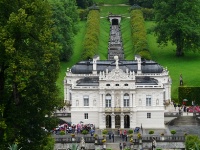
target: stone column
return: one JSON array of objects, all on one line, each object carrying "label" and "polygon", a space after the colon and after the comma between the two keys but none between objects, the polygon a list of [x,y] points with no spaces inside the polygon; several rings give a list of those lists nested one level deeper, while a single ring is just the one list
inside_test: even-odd
[{"label": "stone column", "polygon": [[115,129],[115,114],[113,112],[111,115],[111,123],[112,121],[111,128],[114,129]]},{"label": "stone column", "polygon": [[106,117],[105,113],[103,113],[99,112],[99,129],[105,129],[106,127]]},{"label": "stone column", "polygon": [[131,92],[133,104],[133,107],[136,107],[136,95],[134,91],[132,94]]},{"label": "stone column", "polygon": [[111,96],[111,102],[112,112],[114,112],[115,103],[114,92],[115,91],[112,91]]},{"label": "stone column", "polygon": [[103,110],[102,111],[103,103],[103,93],[101,92],[99,92],[99,111],[102,112]]},{"label": "stone column", "polygon": [[121,113],[120,117],[121,119],[120,121],[121,127],[119,128],[124,129],[124,115],[125,114]]},{"label": "stone column", "polygon": [[105,105],[105,95],[106,94],[102,93],[102,111],[104,111]]},{"label": "stone column", "polygon": [[129,92],[129,96],[130,106],[128,106],[132,108],[133,106],[133,96],[132,92]]},{"label": "stone column", "polygon": [[121,112],[123,112],[124,105],[123,104],[124,98],[123,100],[124,94],[123,90],[122,92],[121,90],[121,98],[120,102]]}]

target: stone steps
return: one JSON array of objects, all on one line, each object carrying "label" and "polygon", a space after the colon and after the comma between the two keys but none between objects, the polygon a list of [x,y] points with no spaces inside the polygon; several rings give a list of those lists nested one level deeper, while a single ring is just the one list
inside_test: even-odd
[{"label": "stone steps", "polygon": [[199,125],[199,121],[197,120],[195,120],[197,119],[192,116],[181,116],[179,117],[172,122],[172,124],[177,126],[182,125]]}]

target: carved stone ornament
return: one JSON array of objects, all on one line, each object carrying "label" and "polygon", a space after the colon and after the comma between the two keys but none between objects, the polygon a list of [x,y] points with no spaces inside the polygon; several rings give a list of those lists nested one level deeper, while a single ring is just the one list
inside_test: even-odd
[{"label": "carved stone ornament", "polygon": [[107,80],[130,80],[131,79],[128,74],[127,75],[124,71],[123,73],[123,70],[119,69],[113,69],[106,77]]}]

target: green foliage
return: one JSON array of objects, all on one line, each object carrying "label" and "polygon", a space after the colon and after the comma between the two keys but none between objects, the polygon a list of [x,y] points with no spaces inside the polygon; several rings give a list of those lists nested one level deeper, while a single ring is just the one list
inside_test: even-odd
[{"label": "green foliage", "polygon": [[74,43],[73,38],[77,31],[78,30],[77,25],[79,17],[78,12],[76,5],[75,0],[63,0],[59,1],[55,0],[49,0],[53,11],[53,15],[52,18],[55,23],[54,25],[53,40],[58,43],[59,43],[60,56],[60,60],[68,61],[72,55],[73,53],[73,45]]},{"label": "green foliage", "polygon": [[142,7],[149,8],[153,8],[153,6],[154,0],[129,0],[129,4],[132,5],[136,4]]},{"label": "green foliage", "polygon": [[200,140],[198,136],[196,135],[187,135],[186,138],[185,143],[185,147],[186,149],[190,149],[199,150],[200,146]]},{"label": "green foliage", "polygon": [[146,20],[151,21],[155,19],[154,10],[155,9],[143,8],[140,10],[144,13],[143,14],[145,21],[148,21]]},{"label": "green foliage", "polygon": [[60,131],[60,135],[65,135],[65,131],[61,130],[63,131]]},{"label": "green foliage", "polygon": [[106,135],[107,133],[108,135],[108,130],[104,129],[102,132],[102,134]]},{"label": "green foliage", "polygon": [[10,150],[18,150],[22,149],[22,147],[20,148],[19,149],[17,144],[12,144],[12,147],[10,144],[8,148]]},{"label": "green foliage", "polygon": [[150,129],[149,134],[154,134],[154,132],[155,131],[151,130]]},{"label": "green foliage", "polygon": [[0,128],[0,149],[6,149],[7,147],[6,143],[18,142],[19,147],[23,147],[23,149],[35,149],[40,150],[42,146],[48,141],[48,133],[44,131],[41,127],[48,123],[48,124],[55,127],[55,122],[53,122],[51,117],[45,118],[46,114],[50,116],[59,105],[61,105],[61,101],[58,97],[58,90],[55,84],[59,73],[59,54],[57,50],[57,43],[53,42],[52,39],[53,25],[51,8],[48,2],[39,0],[20,1],[20,2],[13,0],[9,1],[10,6],[6,0],[2,0],[0,4],[0,62],[0,106],[4,106],[4,110],[0,119],[4,121],[6,128]]},{"label": "green foliage", "polygon": [[128,4],[128,0],[92,0],[98,4],[100,3],[101,4],[108,4],[112,5],[123,4]]},{"label": "green foliage", "polygon": [[131,129],[129,130],[128,131],[129,134],[133,134],[133,130]]},{"label": "green foliage", "polygon": [[200,92],[200,87],[179,87],[178,89],[178,93],[179,103],[183,103],[181,102],[185,99],[189,100],[185,103],[188,105],[191,105],[193,100],[194,102],[195,100],[195,104],[198,105],[200,104],[199,102]]},{"label": "green foliage", "polygon": [[82,133],[83,134],[85,135],[89,133],[88,132],[87,130],[83,130]]},{"label": "green foliage", "polygon": [[99,36],[100,30],[99,32],[100,26],[100,15],[98,10],[90,10],[88,15],[87,20],[86,28],[87,28],[86,32],[83,46],[83,50],[82,59],[85,60],[93,58],[93,57],[97,52],[98,45],[99,41]]},{"label": "green foliage", "polygon": [[42,150],[54,150],[54,146],[55,142],[54,136],[53,138],[51,135],[49,135],[47,140],[46,145],[43,146]]},{"label": "green foliage", "polygon": [[87,9],[78,9],[79,17],[81,21],[82,19],[82,21],[87,19],[88,11]]},{"label": "green foliage", "polygon": [[174,130],[172,130],[170,131],[172,135],[176,134],[176,131]]},{"label": "green foliage", "polygon": [[155,0],[154,4],[155,16],[156,26],[154,29],[154,31],[157,37],[157,42],[161,45],[166,45],[170,40],[175,46],[176,44],[176,56],[183,56],[185,51],[191,50],[195,52],[199,51],[200,31],[199,24],[196,22],[199,22],[200,5],[200,1],[198,0],[185,0],[183,3],[182,1],[170,0],[162,1],[164,0]]},{"label": "green foliage", "polygon": [[79,8],[86,9],[88,7],[93,5],[94,4],[93,0],[76,0],[77,5]]},{"label": "green foliage", "polygon": [[148,45],[147,41],[146,32],[144,21],[143,15],[141,10],[139,9],[133,9],[131,12],[131,19],[130,24],[131,22],[132,39],[134,47],[134,53],[136,54],[140,54],[141,57],[147,59],[151,59],[151,57],[150,53],[148,49]]}]

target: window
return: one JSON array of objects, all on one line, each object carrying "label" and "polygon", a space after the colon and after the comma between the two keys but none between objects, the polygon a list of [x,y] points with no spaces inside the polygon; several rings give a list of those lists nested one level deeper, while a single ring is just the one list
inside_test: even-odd
[{"label": "window", "polygon": [[111,107],[111,95],[110,94],[106,94],[106,98],[105,103],[106,101],[105,105],[107,105],[104,107]]},{"label": "window", "polygon": [[89,96],[84,96],[83,98],[84,102],[84,106],[89,106]]},{"label": "window", "polygon": [[119,84],[114,85],[117,86],[119,86]]},{"label": "window", "polygon": [[146,98],[146,106],[151,106],[151,95],[147,95]]},{"label": "window", "polygon": [[124,84],[124,86],[128,86],[128,84]]},{"label": "window", "polygon": [[84,119],[88,119],[88,113],[84,113]]},{"label": "window", "polygon": [[125,93],[124,96],[124,107],[129,107],[129,94]]},{"label": "window", "polygon": [[106,86],[110,86],[110,84],[106,84]]},{"label": "window", "polygon": [[151,113],[147,113],[147,118],[151,118]]}]

